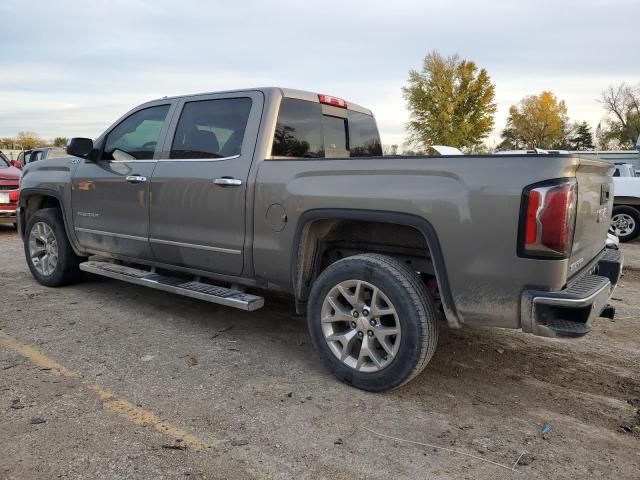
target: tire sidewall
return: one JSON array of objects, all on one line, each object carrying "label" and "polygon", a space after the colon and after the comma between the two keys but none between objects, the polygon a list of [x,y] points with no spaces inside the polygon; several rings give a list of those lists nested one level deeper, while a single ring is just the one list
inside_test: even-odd
[{"label": "tire sidewall", "polygon": [[[76,259],[70,247],[60,212],[54,209],[48,209],[39,211],[32,215],[27,224],[25,231],[24,249],[27,263],[32,274],[36,279],[40,283],[47,286],[60,286],[69,283],[70,274],[77,265]],[[46,223],[51,228],[56,239],[58,251],[58,261],[54,272],[50,275],[44,275],[37,271],[31,260],[29,240],[31,232],[35,224],[40,222]]]},{"label": "tire sidewall", "polygon": [[[421,323],[417,317],[416,306],[408,291],[386,269],[378,268],[363,259],[346,259],[350,262],[341,261],[327,268],[316,281],[309,297],[308,310],[308,327],[313,347],[320,356],[325,364],[339,379],[356,387],[372,391],[388,390],[403,384],[412,374],[422,355],[421,342],[423,334]],[[328,346],[323,333],[320,318],[322,306],[326,296],[333,287],[346,280],[363,280],[379,288],[391,302],[396,310],[401,329],[400,347],[396,356],[389,365],[377,372],[359,372],[347,366],[336,357]]]}]

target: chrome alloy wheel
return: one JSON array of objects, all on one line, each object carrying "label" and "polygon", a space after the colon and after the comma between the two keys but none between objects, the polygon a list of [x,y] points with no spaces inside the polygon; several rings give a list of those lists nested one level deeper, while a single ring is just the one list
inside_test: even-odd
[{"label": "chrome alloy wheel", "polygon": [[324,299],[321,312],[322,330],[327,344],[332,352],[341,362],[360,372],[375,372],[384,368],[392,362],[399,350],[401,338],[401,327],[396,309],[388,298],[380,289],[369,283],[359,280],[346,280],[333,287]]},{"label": "chrome alloy wheel", "polygon": [[619,213],[612,216],[612,226],[615,232],[618,237],[625,237],[629,235],[634,231],[636,227],[636,223],[634,219],[630,215],[623,213]]},{"label": "chrome alloy wheel", "polygon": [[54,273],[58,262],[58,246],[56,237],[51,227],[46,222],[38,222],[33,225],[29,235],[29,252],[31,261],[35,269],[44,276],[48,276]]}]

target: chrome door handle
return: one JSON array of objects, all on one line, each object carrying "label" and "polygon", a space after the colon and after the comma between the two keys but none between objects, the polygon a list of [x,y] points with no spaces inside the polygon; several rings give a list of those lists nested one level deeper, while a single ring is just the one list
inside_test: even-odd
[{"label": "chrome door handle", "polygon": [[147,177],[138,175],[130,175],[125,177],[125,180],[130,183],[134,183],[133,184],[145,182],[147,181]]},{"label": "chrome door handle", "polygon": [[241,180],[229,177],[224,177],[220,178],[216,178],[214,181],[214,184],[222,186],[239,186],[243,183],[242,182]]}]

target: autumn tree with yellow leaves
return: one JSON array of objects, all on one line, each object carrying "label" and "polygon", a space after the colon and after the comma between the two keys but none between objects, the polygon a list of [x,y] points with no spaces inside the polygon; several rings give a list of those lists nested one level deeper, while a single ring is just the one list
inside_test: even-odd
[{"label": "autumn tree with yellow leaves", "polygon": [[495,98],[495,86],[484,68],[479,68],[473,61],[465,60],[456,55],[445,57],[434,51],[425,56],[421,71],[410,70],[408,85],[402,89],[410,114],[410,120],[407,126],[409,134],[408,144],[425,150],[434,145],[447,145],[472,151],[480,145],[493,129],[496,107]]},{"label": "autumn tree with yellow leaves", "polygon": [[512,105],[509,110],[509,116],[507,120],[507,126],[502,133],[503,142],[498,148],[523,148],[527,149],[538,148],[546,149],[553,148],[562,148],[565,143],[569,128],[569,122],[565,100],[559,100],[552,92],[544,91],[538,95],[527,96],[520,101],[518,105]]}]

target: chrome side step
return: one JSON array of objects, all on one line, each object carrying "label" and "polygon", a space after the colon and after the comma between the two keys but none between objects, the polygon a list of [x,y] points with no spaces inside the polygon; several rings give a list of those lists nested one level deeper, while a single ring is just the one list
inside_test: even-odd
[{"label": "chrome side step", "polygon": [[264,298],[235,290],[177,277],[162,275],[145,270],[99,261],[87,261],[80,264],[80,269],[83,271],[127,282],[206,301],[249,311],[256,310],[264,306]]}]

